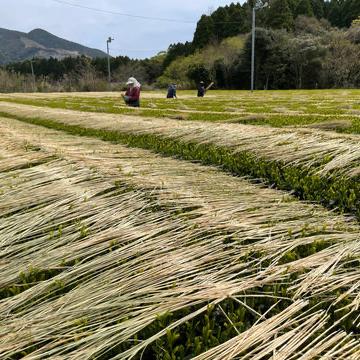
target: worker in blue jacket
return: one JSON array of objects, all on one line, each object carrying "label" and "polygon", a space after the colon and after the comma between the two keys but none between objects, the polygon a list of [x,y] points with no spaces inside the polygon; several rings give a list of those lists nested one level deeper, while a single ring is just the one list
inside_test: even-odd
[{"label": "worker in blue jacket", "polygon": [[177,87],[177,85],[173,83],[174,84],[170,84],[168,88],[167,94],[167,98],[171,98],[176,99],[177,97],[176,93]]},{"label": "worker in blue jacket", "polygon": [[203,81],[200,81],[198,88],[198,91],[197,96],[200,97],[204,97],[206,91],[205,86]]}]

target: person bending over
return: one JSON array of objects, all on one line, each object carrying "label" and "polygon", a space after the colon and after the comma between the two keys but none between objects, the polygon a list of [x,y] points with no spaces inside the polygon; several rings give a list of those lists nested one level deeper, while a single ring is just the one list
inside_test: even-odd
[{"label": "person bending over", "polygon": [[173,83],[169,85],[167,94],[167,98],[171,98],[176,99],[177,97],[176,93],[177,87],[177,85]]},{"label": "person bending over", "polygon": [[124,95],[123,93],[122,96],[125,102],[128,106],[135,107],[140,107],[140,93],[141,85],[134,77],[130,77],[126,83],[127,89]]}]

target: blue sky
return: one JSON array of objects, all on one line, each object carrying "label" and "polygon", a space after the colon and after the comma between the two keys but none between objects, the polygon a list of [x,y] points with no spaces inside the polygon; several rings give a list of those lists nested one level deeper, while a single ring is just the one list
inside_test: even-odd
[{"label": "blue sky", "polygon": [[127,55],[131,57],[142,58],[151,56],[162,50],[166,50],[170,43],[191,41],[196,26],[196,22],[203,13],[207,14],[218,7],[237,1],[215,0],[158,0],[154,1],[148,0],[62,0],[69,3],[115,12],[151,17],[176,19],[188,21],[194,21],[194,23],[183,23],[147,20],[99,12],[58,3],[54,0],[0,0],[1,9],[0,16],[0,27],[27,32],[35,28],[42,28],[60,37],[102,50],[106,50],[106,39],[110,36],[116,38],[111,45],[111,54],[115,56],[120,55]]}]

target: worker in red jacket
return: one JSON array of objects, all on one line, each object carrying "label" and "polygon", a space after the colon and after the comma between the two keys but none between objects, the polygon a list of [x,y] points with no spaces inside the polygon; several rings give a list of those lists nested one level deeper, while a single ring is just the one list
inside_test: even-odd
[{"label": "worker in red jacket", "polygon": [[127,82],[126,84],[127,88],[126,92],[122,96],[125,102],[128,106],[135,107],[139,107],[140,105],[140,93],[141,85],[134,77],[130,77]]}]

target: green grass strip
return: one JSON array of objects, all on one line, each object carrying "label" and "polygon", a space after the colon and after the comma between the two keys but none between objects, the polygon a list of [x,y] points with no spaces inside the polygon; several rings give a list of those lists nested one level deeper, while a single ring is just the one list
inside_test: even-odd
[{"label": "green grass strip", "polygon": [[167,102],[162,103],[153,109],[149,108],[152,101],[148,99],[142,100],[142,108],[121,107],[114,105],[114,98],[103,103],[96,99],[81,98],[67,99],[52,99],[48,100],[38,99],[24,99],[2,98],[0,101],[36,106],[44,106],[55,109],[69,109],[77,111],[99,113],[119,114],[131,116],[138,116],[156,118],[168,118],[185,121],[229,122],[242,124],[263,125],[274,127],[288,127],[286,126],[298,127],[318,124],[324,130],[332,130],[341,133],[349,133],[360,134],[360,118],[347,114],[340,118],[336,117],[337,112],[334,108],[331,116],[323,117],[310,113],[297,115],[291,114],[284,115],[274,112],[271,107],[258,106],[255,102],[253,105],[246,104],[246,113],[242,114],[238,113],[227,112],[226,106],[217,106],[213,105],[209,108],[200,103],[194,104],[191,108],[196,107],[196,110],[184,110],[180,108],[176,108],[174,104]]},{"label": "green grass strip", "polygon": [[105,141],[124,144],[129,146],[151,150],[166,156],[171,156],[187,160],[200,162],[205,165],[212,165],[217,166],[226,171],[238,176],[246,176],[256,179],[261,179],[267,184],[283,190],[290,191],[301,200],[313,201],[329,208],[336,209],[341,213],[352,213],[360,220],[360,183],[359,178],[348,178],[344,176],[330,176],[326,178],[310,173],[308,169],[288,165],[281,161],[275,161],[262,158],[248,151],[241,152],[234,154],[232,149],[209,144],[201,144],[183,141],[154,134],[136,134],[110,130],[88,128],[77,125],[66,124],[52,120],[35,117],[27,117],[9,114],[5,112],[0,112],[1,116],[18,120],[24,122],[66,132],[73,135],[99,138]]}]

